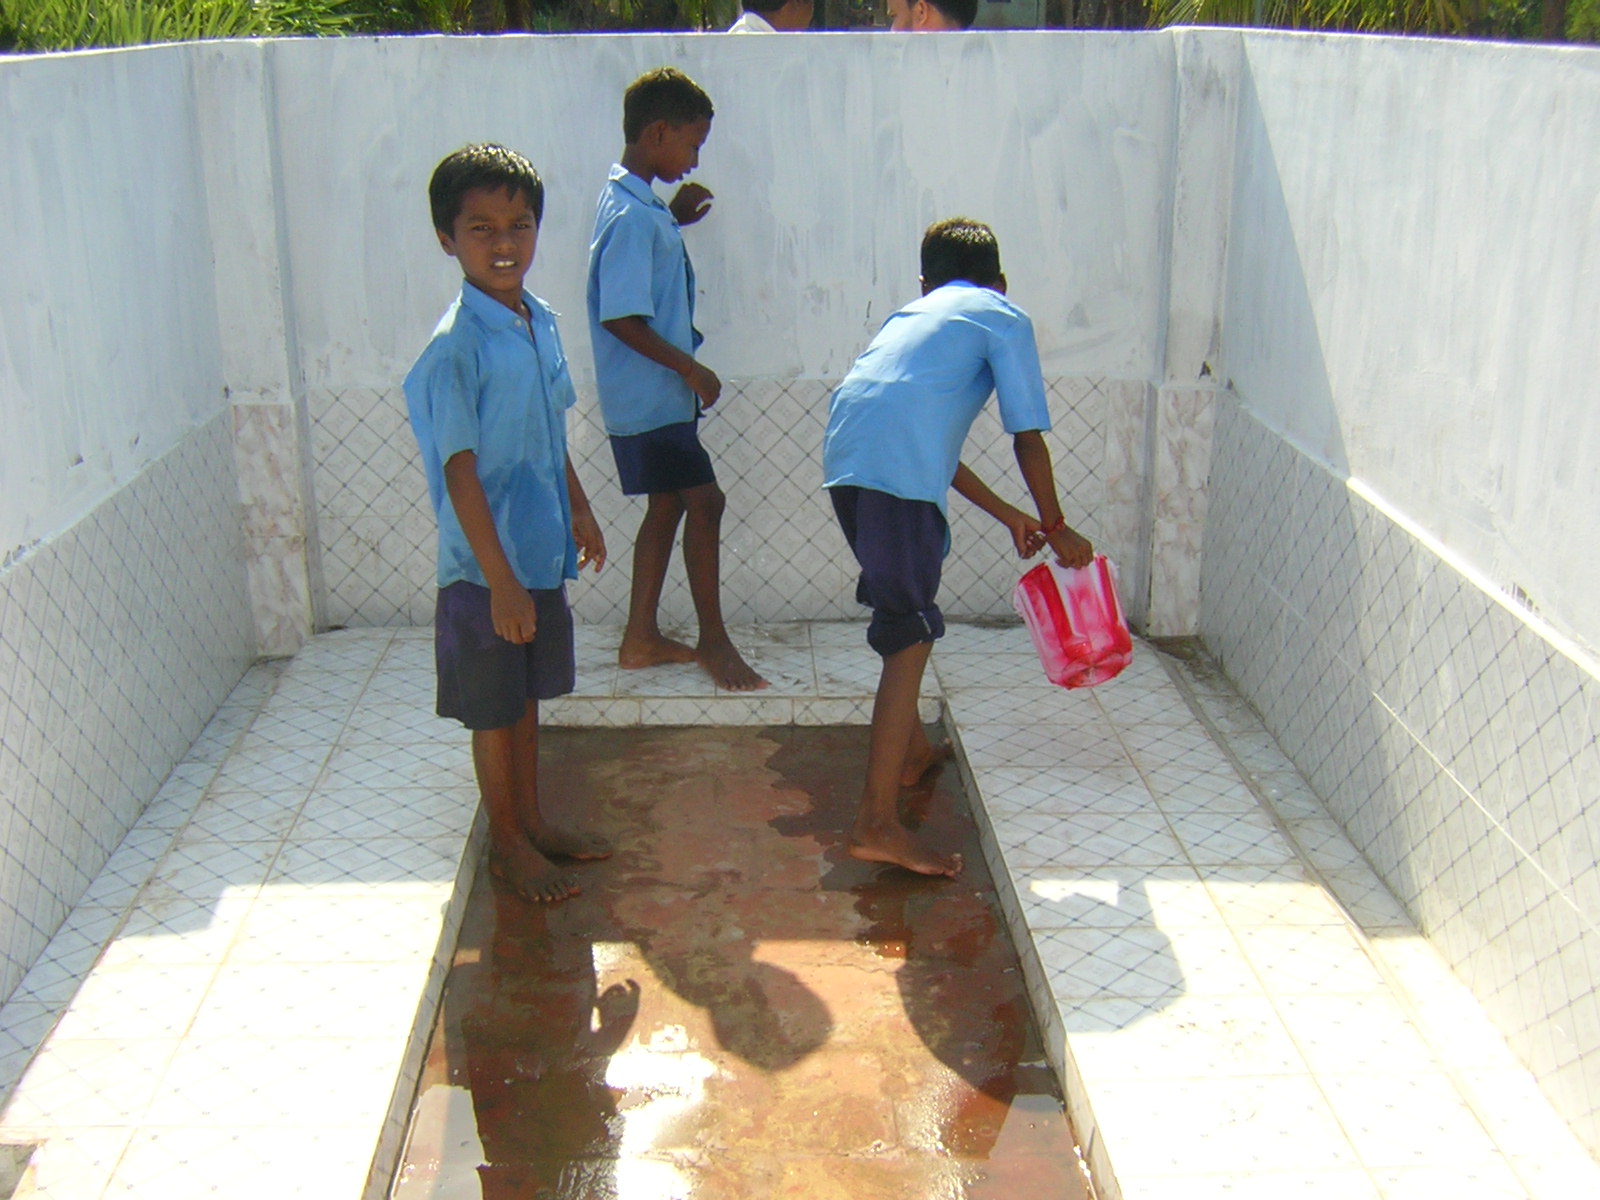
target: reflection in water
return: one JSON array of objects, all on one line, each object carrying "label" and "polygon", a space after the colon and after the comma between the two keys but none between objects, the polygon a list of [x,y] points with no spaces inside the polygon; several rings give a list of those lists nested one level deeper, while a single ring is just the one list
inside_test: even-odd
[{"label": "reflection in water", "polygon": [[865,729],[547,731],[544,793],[558,817],[576,821],[588,809],[619,850],[610,862],[580,866],[584,895],[548,909],[499,894],[485,871],[473,893],[430,1051],[397,1196],[651,1200],[770,1197],[920,1200],[989,1197],[1078,1200],[1084,1196],[1058,1092],[1032,1023],[1021,978],[953,772],[907,793],[907,817],[966,852],[967,877],[950,883],[849,860],[842,847],[865,762]]}]

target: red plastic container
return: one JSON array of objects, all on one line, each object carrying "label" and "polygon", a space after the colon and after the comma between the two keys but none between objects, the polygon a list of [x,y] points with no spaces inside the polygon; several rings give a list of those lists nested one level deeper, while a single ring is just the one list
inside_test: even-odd
[{"label": "red plastic container", "polygon": [[1117,592],[1115,564],[1098,554],[1087,568],[1065,568],[1051,560],[1034,567],[1020,579],[1013,593],[1013,607],[1024,620],[1049,681],[1062,687],[1077,688],[1093,686],[1115,677],[1132,659],[1132,642]]}]

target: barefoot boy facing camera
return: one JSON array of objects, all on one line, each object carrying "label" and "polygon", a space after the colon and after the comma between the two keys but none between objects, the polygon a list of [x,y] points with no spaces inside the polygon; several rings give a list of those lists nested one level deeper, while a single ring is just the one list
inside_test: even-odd
[{"label": "barefoot boy facing camera", "polygon": [[[619,666],[632,669],[673,662],[698,662],[719,688],[743,692],[768,686],[733,647],[723,622],[720,595],[720,524],[726,500],[698,435],[698,417],[716,403],[722,387],[719,378],[693,356],[703,338],[694,327],[695,281],[679,227],[699,220],[709,208],[710,192],[696,184],[685,184],[668,207],[651,190],[653,181],[675,182],[695,168],[713,116],[711,100],[690,78],[673,68],[659,68],[638,78],[624,94],[625,148],[599,199],[589,261],[587,301],[601,410],[625,495],[646,495],[647,509],[636,538],[628,620],[619,651]],[[695,648],[665,637],[658,625],[659,602],[679,523],[685,520],[683,559],[700,632]]]},{"label": "barefoot boy facing camera", "polygon": [[[873,609],[867,642],[884,659],[870,729],[867,775],[848,851],[857,859],[895,864],[923,874],[955,876],[963,866],[959,855],[947,855],[920,844],[898,820],[897,794],[943,757],[930,743],[917,715],[920,684],[933,644],[945,631],[936,596],[949,539],[945,500],[951,487],[1005,525],[1019,555],[1027,558],[1048,544],[1064,565],[1085,566],[1093,557],[1090,543],[1067,525],[1057,498],[1050,453],[1041,433],[1051,425],[1031,320],[1006,298],[997,242],[987,225],[959,217],[929,227],[921,245],[922,297],[891,316],[834,393],[824,443],[824,477],[839,522],[861,569],[856,598]],[[1003,426],[1012,436],[1018,467],[1037,508],[1037,519],[1001,500],[959,460],[962,444],[991,392],[996,393]]]},{"label": "barefoot boy facing camera", "polygon": [[611,852],[603,839],[559,829],[543,819],[537,798],[538,702],[571,692],[575,679],[573,629],[563,584],[588,562],[601,570],[606,546],[567,454],[565,415],[576,399],[552,309],[522,287],[535,252],[544,199],[543,183],[527,158],[497,145],[473,145],[451,154],[438,165],[428,186],[433,222],[441,247],[462,266],[463,286],[403,384],[411,417],[439,526],[436,617],[437,713],[469,727],[479,790],[489,820],[491,869],[529,900],[557,902],[580,891],[575,878],[551,859],[601,859]]}]

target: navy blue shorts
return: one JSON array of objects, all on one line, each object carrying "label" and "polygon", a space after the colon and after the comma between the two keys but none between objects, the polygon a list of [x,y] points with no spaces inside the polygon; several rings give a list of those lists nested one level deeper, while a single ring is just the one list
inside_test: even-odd
[{"label": "navy blue shorts", "polygon": [[698,439],[697,419],[627,436],[611,435],[610,441],[617,467],[623,493],[630,496],[682,491],[717,482],[710,458]]},{"label": "navy blue shorts", "polygon": [[843,533],[862,569],[857,588],[857,600],[874,611],[866,636],[871,648],[886,658],[917,643],[930,643],[943,636],[946,624],[935,601],[948,539],[947,523],[936,503],[909,500],[871,489],[841,484],[828,490]]},{"label": "navy blue shorts", "polygon": [[529,590],[536,606],[537,622],[534,640],[526,645],[511,643],[494,632],[488,588],[462,580],[439,590],[436,611],[437,713],[479,732],[513,726],[525,713],[527,700],[548,700],[571,692],[575,686],[575,659],[573,625],[563,586],[548,590]]}]

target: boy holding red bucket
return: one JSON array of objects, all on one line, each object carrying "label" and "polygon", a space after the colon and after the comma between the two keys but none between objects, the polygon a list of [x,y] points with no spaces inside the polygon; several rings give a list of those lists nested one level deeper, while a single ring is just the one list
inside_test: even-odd
[{"label": "boy holding red bucket", "polygon": [[[921,298],[892,315],[833,394],[823,451],[825,482],[841,526],[861,569],[856,598],[873,609],[866,640],[884,659],[871,724],[867,776],[848,852],[857,859],[894,864],[922,874],[956,876],[962,865],[959,855],[946,855],[919,843],[898,819],[899,787],[915,782],[939,757],[917,717],[921,681],[934,641],[944,634],[944,620],[935,600],[949,537],[945,503],[951,487],[1005,525],[1020,556],[1031,556],[1048,544],[1063,565],[1081,568],[1094,558],[1090,542],[1066,524],[1057,496],[1050,453],[1041,433],[1051,426],[1031,320],[1007,299],[995,234],[983,223],[956,217],[930,226],[921,243]],[[1037,519],[1002,501],[960,461],[961,446],[992,391],[996,395],[1004,429],[1012,435],[1018,467],[1037,508]]]}]

